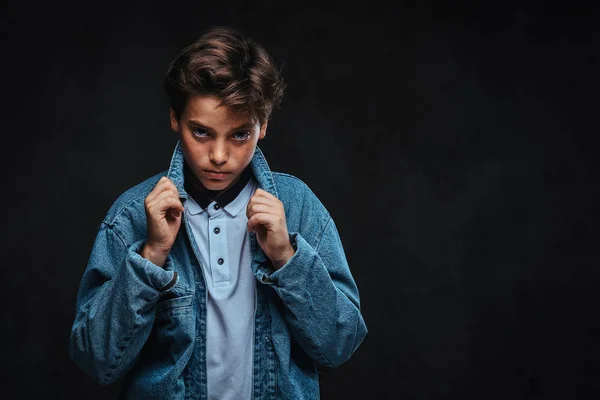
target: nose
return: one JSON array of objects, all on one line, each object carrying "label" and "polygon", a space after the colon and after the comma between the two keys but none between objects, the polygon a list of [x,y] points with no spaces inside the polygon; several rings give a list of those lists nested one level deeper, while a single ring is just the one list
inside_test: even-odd
[{"label": "nose", "polygon": [[217,140],[211,148],[209,153],[209,157],[212,163],[218,165],[222,165],[227,162],[228,158],[228,152],[226,144],[223,141]]}]

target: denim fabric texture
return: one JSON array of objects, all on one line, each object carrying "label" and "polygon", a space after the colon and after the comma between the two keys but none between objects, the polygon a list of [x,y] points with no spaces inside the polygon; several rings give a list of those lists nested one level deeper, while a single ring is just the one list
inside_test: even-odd
[{"label": "denim fabric texture", "polygon": [[[69,356],[97,382],[104,385],[123,379],[123,399],[206,399],[206,290],[198,249],[186,217],[165,264],[162,269],[140,256],[147,232],[144,200],[162,176],[168,175],[178,189],[182,203],[189,197],[184,188],[182,143],[177,143],[169,169],[129,189],[116,200],[101,223],[78,291],[69,345]],[[253,399],[319,399],[319,386],[316,364],[334,367],[348,360],[368,332],[360,311],[359,292],[350,271],[335,223],[323,205],[305,183],[290,174],[272,172],[258,146],[250,163],[260,188],[276,196],[284,205],[289,235],[296,252],[286,264],[276,271],[259,246],[254,233],[250,233],[252,258],[251,269],[257,281],[253,371]]]}]

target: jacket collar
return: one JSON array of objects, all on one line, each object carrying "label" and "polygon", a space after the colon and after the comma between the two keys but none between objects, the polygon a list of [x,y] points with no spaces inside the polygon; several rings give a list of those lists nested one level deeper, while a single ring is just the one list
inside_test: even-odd
[{"label": "jacket collar", "polygon": [[[278,198],[279,198],[273,178],[272,173],[262,152],[257,145],[250,164],[255,177],[257,179],[259,187]],[[181,141],[178,141],[172,156],[169,169],[166,176],[174,183],[182,199],[188,199],[188,194],[184,188],[184,164],[185,158],[182,149]]]},{"label": "jacket collar", "polygon": [[[261,150],[256,146],[251,163],[252,170],[258,183],[258,187],[279,198],[271,171],[265,158]],[[173,181],[179,193],[181,199],[187,200],[189,195],[184,188],[184,157],[181,146],[181,141],[178,141],[173,154],[168,172],[167,177]],[[252,267],[255,273],[258,266],[269,262],[267,257],[258,244],[255,233],[249,233],[252,252]]]}]

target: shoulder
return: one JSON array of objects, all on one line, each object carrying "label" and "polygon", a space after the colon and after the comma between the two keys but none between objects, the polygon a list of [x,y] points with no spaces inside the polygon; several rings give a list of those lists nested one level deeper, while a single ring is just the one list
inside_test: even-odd
[{"label": "shoulder", "polygon": [[313,229],[320,230],[328,222],[331,217],[327,209],[309,186],[304,181],[297,177],[286,173],[278,172],[272,172],[273,178],[280,201],[284,204],[288,221],[299,226],[313,225]]},{"label": "shoulder", "polygon": [[299,190],[303,191],[310,190],[307,184],[299,178],[290,174],[281,172],[272,172],[273,179],[278,190],[279,191]]},{"label": "shoulder", "polygon": [[297,202],[301,200],[304,204],[308,201],[310,203],[318,203],[314,205],[322,206],[322,204],[311,188],[301,179],[291,174],[280,172],[272,172],[273,178],[279,197],[282,202]]},{"label": "shoulder", "polygon": [[166,175],[168,171],[163,171],[128,189],[119,196],[112,205],[102,222],[111,225],[117,225],[123,218],[130,219],[135,218],[140,211],[145,213],[144,204],[143,204],[146,197],[153,189],[161,177]]}]

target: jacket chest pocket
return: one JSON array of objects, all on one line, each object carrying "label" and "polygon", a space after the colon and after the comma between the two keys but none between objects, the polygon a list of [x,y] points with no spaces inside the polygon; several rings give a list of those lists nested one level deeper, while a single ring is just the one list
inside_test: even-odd
[{"label": "jacket chest pocket", "polygon": [[156,317],[154,324],[151,339],[154,355],[157,359],[166,358],[164,359],[176,360],[187,355],[193,346],[195,335],[195,324],[194,295],[186,295],[159,302],[156,306]]},{"label": "jacket chest pocket", "polygon": [[161,301],[156,306],[156,316],[151,334],[147,343],[147,363],[153,365],[154,371],[162,371],[162,374],[171,379],[178,377],[186,363],[193,346],[195,335],[195,326],[194,295],[186,295]]},{"label": "jacket chest pocket", "polygon": [[185,385],[182,374],[192,352],[195,334],[195,326],[194,295],[185,294],[181,296],[159,301],[156,305],[156,315],[150,336],[147,341],[143,350],[141,359],[133,373],[132,383],[129,392],[137,398],[150,399],[183,399],[185,395]]},{"label": "jacket chest pocket", "polygon": [[159,302],[156,306],[156,319],[168,319],[172,316],[179,314],[184,314],[192,310],[193,304],[194,295],[187,295],[164,300]]}]

